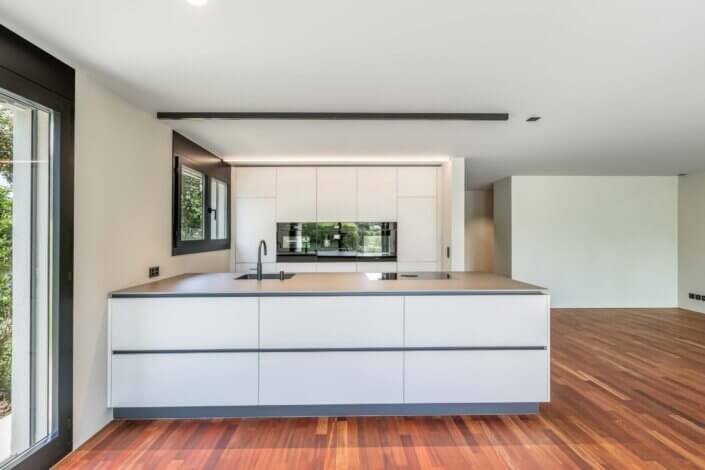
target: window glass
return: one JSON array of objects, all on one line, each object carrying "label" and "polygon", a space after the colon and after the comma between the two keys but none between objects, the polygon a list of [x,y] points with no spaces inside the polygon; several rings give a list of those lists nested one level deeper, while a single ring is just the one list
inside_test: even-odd
[{"label": "window glass", "polygon": [[51,228],[51,131],[54,113],[14,99],[0,90],[0,463],[32,447],[57,428],[51,411],[52,395],[51,383],[53,362],[51,351],[53,326],[51,320],[51,254],[50,250]]},{"label": "window glass", "polygon": [[210,237],[214,240],[222,240],[228,238],[227,231],[228,210],[227,203],[227,184],[215,178],[211,178],[210,199],[211,197],[210,208],[211,224]]},{"label": "window glass", "polygon": [[204,213],[205,191],[205,177],[202,173],[185,166],[181,166],[181,173],[180,177],[181,187],[180,215],[181,223],[181,240],[187,241],[200,240],[204,240]]}]

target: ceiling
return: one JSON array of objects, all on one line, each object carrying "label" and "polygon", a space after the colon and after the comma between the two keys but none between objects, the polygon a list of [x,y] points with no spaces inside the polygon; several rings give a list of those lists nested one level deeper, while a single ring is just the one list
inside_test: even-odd
[{"label": "ceiling", "polygon": [[[170,124],[223,156],[388,156],[446,155],[467,158],[467,188],[480,188],[504,176],[521,174],[668,175],[705,170],[705,3],[700,0],[639,0],[603,1],[557,0],[476,1],[378,0],[334,1],[210,0],[206,7],[194,8],[184,0],[0,0],[0,21],[72,63],[100,74],[116,92],[149,111],[510,112],[509,122],[174,121]],[[525,123],[528,115],[543,116],[538,123]]]}]

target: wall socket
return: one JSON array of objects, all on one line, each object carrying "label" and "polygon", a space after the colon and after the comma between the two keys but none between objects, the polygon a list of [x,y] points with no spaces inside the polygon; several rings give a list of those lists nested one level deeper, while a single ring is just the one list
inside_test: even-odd
[{"label": "wall socket", "polygon": [[160,274],[160,270],[159,266],[155,266],[153,267],[149,267],[149,278],[151,278],[158,277]]},{"label": "wall socket", "polygon": [[689,299],[694,300],[701,301],[705,301],[705,294],[701,294],[689,293]]}]

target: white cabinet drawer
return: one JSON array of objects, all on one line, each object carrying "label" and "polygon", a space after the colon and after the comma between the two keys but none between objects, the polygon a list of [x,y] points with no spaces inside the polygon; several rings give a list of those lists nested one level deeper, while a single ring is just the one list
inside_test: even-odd
[{"label": "white cabinet drawer", "polygon": [[261,298],[260,303],[260,344],[262,348],[339,348],[362,347],[401,347],[403,343],[403,297],[382,296],[370,297],[356,296],[358,297],[281,297]]},{"label": "white cabinet drawer", "polygon": [[544,350],[488,350],[484,351],[406,351],[405,366],[405,403],[535,403],[549,401],[549,375],[548,352]]},{"label": "white cabinet drawer", "polygon": [[260,353],[260,405],[358,404],[403,403],[403,352],[296,352],[294,353]]},{"label": "white cabinet drawer", "polygon": [[258,400],[258,353],[173,353],[171,354],[114,354],[112,360],[111,395],[113,407],[213,406],[256,405]]},{"label": "white cabinet drawer", "polygon": [[401,273],[402,272],[433,272],[440,271],[440,264],[436,262],[403,262],[399,261],[397,267],[397,271]]},{"label": "white cabinet drawer", "polygon": [[277,272],[282,271],[286,273],[316,273],[316,263],[277,263]]},{"label": "white cabinet drawer", "polygon": [[316,263],[316,272],[326,272],[330,273],[343,272],[356,272],[357,264],[353,262],[326,262],[322,263]]},{"label": "white cabinet drawer", "polygon": [[285,271],[285,273],[295,273],[316,272],[316,263],[312,262],[311,263],[303,262],[301,263],[277,263],[277,272],[281,271]]},{"label": "white cabinet drawer", "polygon": [[547,346],[549,333],[549,316],[548,295],[469,295],[467,296],[410,296],[405,298],[405,329],[406,346],[415,347],[507,347]]},{"label": "white cabinet drawer", "polygon": [[357,272],[367,273],[397,272],[397,262],[357,262]]},{"label": "white cabinet drawer", "polygon": [[111,350],[204,349],[253,348],[258,347],[258,298],[225,298],[190,297],[186,298],[111,298]]},{"label": "white cabinet drawer", "polygon": [[[244,273],[251,274],[256,273],[257,263],[237,263],[235,266],[235,271],[238,273]],[[278,273],[275,263],[263,263],[262,265],[263,273]]]}]

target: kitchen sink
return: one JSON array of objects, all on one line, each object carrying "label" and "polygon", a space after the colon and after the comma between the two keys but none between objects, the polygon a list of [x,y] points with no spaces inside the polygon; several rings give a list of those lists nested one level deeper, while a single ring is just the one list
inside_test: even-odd
[{"label": "kitchen sink", "polygon": [[[257,280],[257,274],[247,274],[236,277],[235,280]],[[263,274],[261,279],[274,280],[280,280],[280,274]],[[296,273],[284,273],[284,279],[291,279]]]}]

